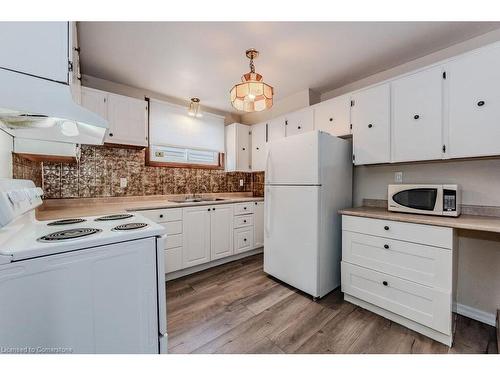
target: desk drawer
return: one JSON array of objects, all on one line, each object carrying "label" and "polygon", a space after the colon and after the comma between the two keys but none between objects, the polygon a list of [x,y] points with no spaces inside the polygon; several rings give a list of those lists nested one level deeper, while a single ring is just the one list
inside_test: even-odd
[{"label": "desk drawer", "polygon": [[170,209],[166,209],[148,210],[138,211],[138,213],[158,223],[161,223],[182,220],[182,208],[172,208]]},{"label": "desk drawer", "polygon": [[254,212],[254,202],[247,202],[243,203],[238,203],[234,205],[234,215],[240,215],[252,213]]},{"label": "desk drawer", "polygon": [[450,228],[401,222],[343,215],[342,218],[342,229],[348,231],[395,239],[451,249],[453,248],[453,229]]},{"label": "desk drawer", "polygon": [[252,226],[254,225],[254,215],[252,214],[248,215],[243,215],[235,216],[234,219],[234,228],[239,228],[243,227]]},{"label": "desk drawer", "polygon": [[429,286],[443,289],[448,291],[452,291],[452,250],[407,242],[346,231],[342,231],[342,259],[347,262],[368,268]]},{"label": "desk drawer", "polygon": [[354,265],[343,261],[341,265],[342,288],[343,292],[424,325],[447,335],[451,334],[452,319],[451,304],[451,292],[445,292],[409,281]]}]

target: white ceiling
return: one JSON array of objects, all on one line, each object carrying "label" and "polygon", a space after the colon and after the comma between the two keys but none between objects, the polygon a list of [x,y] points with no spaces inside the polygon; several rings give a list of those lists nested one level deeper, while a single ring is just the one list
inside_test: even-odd
[{"label": "white ceiling", "polygon": [[84,74],[152,91],[186,100],[195,96],[200,98],[202,105],[234,113],[229,100],[229,90],[248,70],[248,61],[243,52],[248,48],[256,48],[262,53],[255,63],[257,72],[263,75],[266,82],[274,86],[276,100],[308,88],[322,93],[500,27],[498,22],[266,22],[79,22],[79,35],[81,50],[81,69]]}]

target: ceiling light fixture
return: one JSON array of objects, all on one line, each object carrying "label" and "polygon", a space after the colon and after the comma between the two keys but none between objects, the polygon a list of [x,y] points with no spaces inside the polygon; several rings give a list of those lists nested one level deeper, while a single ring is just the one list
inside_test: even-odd
[{"label": "ceiling light fixture", "polygon": [[191,101],[189,105],[188,114],[193,117],[202,117],[202,115],[200,105],[200,99],[198,98],[191,98]]},{"label": "ceiling light fixture", "polygon": [[263,77],[259,74],[255,72],[255,68],[253,60],[259,56],[259,52],[254,49],[249,49],[246,51],[246,55],[250,60],[250,72],[243,75],[241,79],[242,83],[237,84],[230,90],[232,106],[239,111],[252,112],[262,111],[271,108],[273,104],[273,97],[274,91],[273,87],[263,82]]}]

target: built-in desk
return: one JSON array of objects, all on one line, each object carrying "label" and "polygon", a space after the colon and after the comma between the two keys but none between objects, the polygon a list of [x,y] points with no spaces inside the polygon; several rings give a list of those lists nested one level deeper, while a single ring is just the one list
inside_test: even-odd
[{"label": "built-in desk", "polygon": [[340,210],[339,213],[343,215],[342,226],[342,290],[346,300],[383,316],[448,345],[453,343],[453,321],[452,306],[456,299],[457,261],[457,229],[500,233],[500,217],[461,214],[458,218],[393,212],[381,207],[360,207]]}]

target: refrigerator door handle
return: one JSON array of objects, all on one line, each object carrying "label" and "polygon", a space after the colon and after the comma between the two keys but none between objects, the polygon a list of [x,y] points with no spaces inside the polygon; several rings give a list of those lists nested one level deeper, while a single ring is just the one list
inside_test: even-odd
[{"label": "refrigerator door handle", "polygon": [[271,197],[270,188],[268,188],[267,187],[265,197],[266,195],[265,204],[266,208],[265,215],[265,232],[267,237],[269,237],[270,229],[270,217],[271,217],[270,213]]},{"label": "refrigerator door handle", "polygon": [[266,163],[265,174],[267,177],[265,178],[269,181],[273,181],[271,179],[271,170],[270,165],[271,152],[269,148],[268,150],[266,159]]}]

